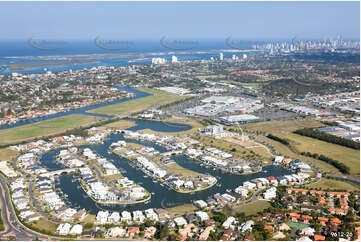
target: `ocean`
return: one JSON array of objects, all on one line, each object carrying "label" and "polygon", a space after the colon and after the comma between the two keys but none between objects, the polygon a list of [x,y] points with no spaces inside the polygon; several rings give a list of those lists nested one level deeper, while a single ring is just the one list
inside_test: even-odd
[{"label": "ocean", "polygon": [[[76,70],[101,66],[113,66],[117,67],[130,65],[151,63],[152,57],[161,57],[170,61],[173,55],[178,56],[178,61],[195,60],[208,60],[212,57],[218,60],[220,50],[229,50],[224,53],[224,58],[231,58],[234,53],[240,57],[244,52],[236,48],[249,49],[252,47],[252,43],[243,43],[237,46],[230,46],[226,40],[168,40],[164,38],[159,40],[153,40],[115,41],[97,39],[91,40],[38,40],[34,39],[22,40],[0,40],[0,74],[7,75],[14,72],[19,73],[44,73],[47,71],[58,72],[68,70]],[[8,69],[9,65],[25,63],[48,63],[69,62],[65,64],[54,65],[28,66],[24,68],[14,69]]]}]

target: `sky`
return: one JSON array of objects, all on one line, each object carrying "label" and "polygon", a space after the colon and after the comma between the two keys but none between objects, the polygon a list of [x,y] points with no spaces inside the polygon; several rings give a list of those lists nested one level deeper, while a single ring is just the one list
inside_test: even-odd
[{"label": "sky", "polygon": [[345,39],[359,39],[360,33],[360,2],[354,2],[0,2],[0,39],[26,39],[33,37],[68,39],[92,39],[97,36],[109,38],[138,39],[158,39],[164,36],[171,38],[196,39],[223,39],[228,36],[247,39],[289,39],[296,35],[298,39],[321,39],[340,35]]}]

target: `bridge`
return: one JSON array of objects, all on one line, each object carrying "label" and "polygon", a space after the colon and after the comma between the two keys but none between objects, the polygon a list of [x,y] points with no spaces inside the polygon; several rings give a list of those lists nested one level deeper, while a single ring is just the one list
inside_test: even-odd
[{"label": "bridge", "polygon": [[67,169],[63,169],[54,171],[41,174],[40,176],[44,176],[49,177],[62,174],[63,173],[67,173],[76,172],[77,170],[77,168],[65,168]]}]

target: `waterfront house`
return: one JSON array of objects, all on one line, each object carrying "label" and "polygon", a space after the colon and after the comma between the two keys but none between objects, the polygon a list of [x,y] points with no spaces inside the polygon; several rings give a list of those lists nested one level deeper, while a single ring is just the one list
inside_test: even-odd
[{"label": "waterfront house", "polygon": [[170,218],[170,217],[167,211],[164,209],[158,208],[160,209],[155,209],[155,211],[157,214],[160,220],[162,220]]},{"label": "waterfront house", "polygon": [[101,223],[99,224],[103,224],[107,223],[109,214],[109,211],[99,211],[96,217],[96,222]]},{"label": "waterfront house", "polygon": [[188,181],[184,183],[185,190],[186,189],[193,189],[194,187],[194,185],[192,181]]},{"label": "waterfront house", "polygon": [[201,200],[196,200],[195,202],[194,200],[194,205],[197,207],[202,209],[207,207],[207,203],[205,201]]},{"label": "waterfront house", "polygon": [[79,210],[76,214],[74,214],[73,218],[79,220],[83,220],[81,219],[85,218],[86,214],[87,214],[85,209],[83,209]]},{"label": "waterfront house", "polygon": [[257,185],[254,183],[247,181],[243,183],[243,187],[244,187],[249,190],[253,190],[256,189]]},{"label": "waterfront house", "polygon": [[120,218],[119,212],[113,212],[108,218],[108,222],[111,223],[115,223],[119,222]]},{"label": "waterfront house", "polygon": [[228,202],[235,202],[236,200],[236,198],[235,197],[230,195],[230,194],[225,193],[225,194],[220,195]]},{"label": "waterfront house", "polygon": [[145,217],[142,211],[138,210],[134,211],[133,212],[133,221],[143,223],[145,219]]},{"label": "waterfront house", "polygon": [[122,223],[123,221],[128,222],[132,221],[132,217],[130,212],[126,211],[122,211],[121,216],[122,214],[121,219]]},{"label": "waterfront house", "polygon": [[152,208],[148,209],[144,211],[145,213],[146,218],[156,221],[160,220],[159,219],[158,216]]}]

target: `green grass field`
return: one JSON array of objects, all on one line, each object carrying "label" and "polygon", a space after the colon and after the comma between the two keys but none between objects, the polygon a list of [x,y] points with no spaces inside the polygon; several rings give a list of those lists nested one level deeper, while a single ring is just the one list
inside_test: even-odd
[{"label": "green grass field", "polygon": [[67,131],[67,130],[82,126],[86,126],[99,121],[103,119],[102,118],[86,116],[87,115],[69,115],[67,116],[61,117],[36,123],[13,128],[0,131],[0,145],[8,144],[32,139],[36,137],[48,136]]},{"label": "green grass field", "polygon": [[154,95],[146,97],[133,100],[122,103],[111,105],[96,109],[90,111],[93,113],[98,113],[112,115],[125,115],[141,111],[145,109],[157,106],[166,104],[183,99],[183,97],[163,91],[147,88],[138,88],[138,90],[149,93]]},{"label": "green grass field", "polygon": [[340,181],[332,179],[322,178],[319,182],[309,185],[306,186],[309,188],[315,188],[320,189],[331,190],[335,189],[336,190],[340,189],[341,190],[354,191],[358,191],[361,189],[356,185],[354,185],[350,183],[342,181]]},{"label": "green grass field", "polygon": [[[360,172],[360,151],[342,146],[311,138],[292,133],[294,131],[301,128],[307,127],[311,128],[325,126],[318,121],[312,120],[307,121],[297,121],[275,122],[268,122],[264,123],[248,124],[244,126],[247,130],[256,131],[263,131],[289,140],[292,147],[298,152],[308,152],[322,154],[326,156],[339,161],[350,167],[351,175],[355,176],[359,176]],[[274,141],[264,137],[263,140],[271,145],[279,152],[284,155],[294,158],[300,158],[311,161],[311,163],[315,164],[327,172],[334,172],[339,173],[337,169],[324,162],[307,157],[299,156],[288,147],[276,141]]]}]

